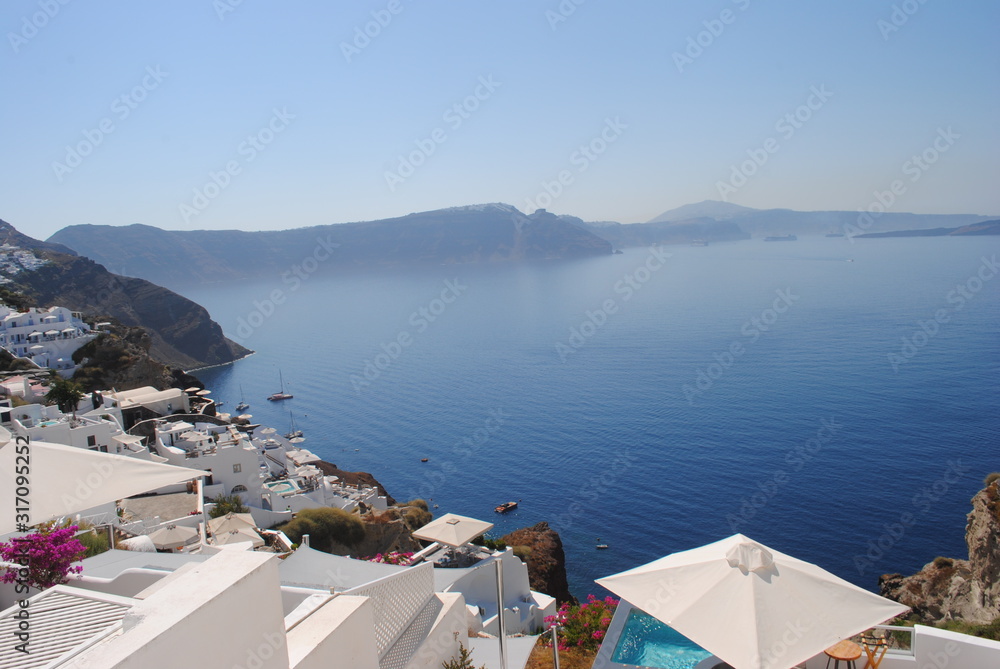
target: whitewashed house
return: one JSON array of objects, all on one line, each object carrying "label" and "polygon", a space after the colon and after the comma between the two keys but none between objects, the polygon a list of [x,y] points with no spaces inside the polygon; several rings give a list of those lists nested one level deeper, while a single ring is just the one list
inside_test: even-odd
[{"label": "whitewashed house", "polygon": [[72,375],[76,367],[71,356],[77,349],[98,336],[83,319],[81,313],[72,311],[64,307],[55,306],[45,309],[32,307],[21,313],[5,305],[0,305],[0,345],[16,357],[28,358],[40,367],[57,370],[61,375],[67,378]]}]

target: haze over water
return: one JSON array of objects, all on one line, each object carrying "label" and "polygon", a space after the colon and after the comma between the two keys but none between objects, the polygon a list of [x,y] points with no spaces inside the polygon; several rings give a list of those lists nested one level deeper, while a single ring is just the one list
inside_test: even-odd
[{"label": "haze over water", "polygon": [[[566,548],[571,589],[578,598],[599,590],[592,580],[739,532],[875,590],[880,573],[914,571],[938,555],[965,558],[965,514],[986,473],[997,469],[1000,278],[970,281],[1000,249],[996,238],[955,238],[856,240],[805,238],[793,243],[742,242],[701,247],[664,247],[670,258],[653,262],[649,249],[626,249],[624,254],[577,261],[503,266],[452,266],[367,274],[312,275],[295,290],[281,280],[201,287],[184,293],[207,307],[226,332],[258,353],[235,364],[197,373],[231,411],[243,390],[255,420],[286,431],[290,410],[308,439],[304,446],[344,469],[371,471],[396,499],[431,498],[440,509],[496,522],[495,536],[544,520],[559,530]],[[267,319],[250,316],[275,289],[285,299]],[[294,399],[280,404],[263,400],[278,388],[279,369]],[[353,382],[381,352],[381,371],[363,387]],[[506,500],[522,500],[518,511],[500,517],[491,509]],[[236,337],[240,319],[262,324],[247,337]],[[960,301],[951,293],[957,285],[980,289]],[[918,345],[903,356],[903,336]],[[887,354],[901,355],[894,372]],[[943,323],[929,324],[943,308]],[[610,549],[595,550],[598,536]]]}]

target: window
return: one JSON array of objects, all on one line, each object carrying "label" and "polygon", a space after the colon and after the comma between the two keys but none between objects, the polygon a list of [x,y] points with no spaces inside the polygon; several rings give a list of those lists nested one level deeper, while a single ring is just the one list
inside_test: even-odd
[{"label": "window", "polygon": [[241,473],[241,464],[234,464],[233,467],[233,473]]},{"label": "window", "polygon": [[241,485],[236,485],[231,490],[232,494],[244,493],[247,492],[247,488],[245,486]]},{"label": "window", "polygon": [[96,436],[92,435],[87,437],[87,443],[88,447],[92,447],[96,445]]}]

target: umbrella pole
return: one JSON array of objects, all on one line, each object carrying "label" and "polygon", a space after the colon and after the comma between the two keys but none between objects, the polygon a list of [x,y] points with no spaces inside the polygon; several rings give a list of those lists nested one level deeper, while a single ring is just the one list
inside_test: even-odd
[{"label": "umbrella pole", "polygon": [[498,616],[499,638],[499,652],[501,669],[507,669],[506,652],[506,636],[504,615],[503,576],[501,559],[495,559],[497,583]]},{"label": "umbrella pole", "polygon": [[558,648],[558,644],[557,633],[558,625],[554,625],[551,629],[552,637],[553,661],[553,665],[554,669],[560,669]]}]

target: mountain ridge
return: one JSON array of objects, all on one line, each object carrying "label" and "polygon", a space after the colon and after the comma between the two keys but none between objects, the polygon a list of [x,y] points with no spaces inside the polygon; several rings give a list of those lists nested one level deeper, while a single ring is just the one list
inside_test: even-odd
[{"label": "mountain ridge", "polygon": [[282,276],[301,267],[308,272],[355,268],[382,268],[416,264],[445,265],[471,263],[495,263],[572,258],[612,254],[612,245],[581,224],[541,210],[527,216],[508,204],[492,203],[413,213],[400,217],[368,222],[333,224],[275,231],[206,230],[174,231],[141,225],[121,227],[82,225],[67,226],[50,237],[50,242],[62,244],[101,263],[122,263],[120,272],[136,275],[171,288],[231,279]]},{"label": "mountain ridge", "polygon": [[8,222],[0,220],[0,239],[7,243],[32,251],[48,262],[34,270],[20,272],[11,277],[8,287],[22,294],[38,306],[61,305],[95,319],[110,317],[125,326],[140,327],[150,335],[149,354],[155,361],[174,367],[189,369],[231,362],[253,352],[224,337],[220,327],[201,306],[176,293],[144,279],[117,275],[98,263],[56,243],[39,241],[21,233]]}]

